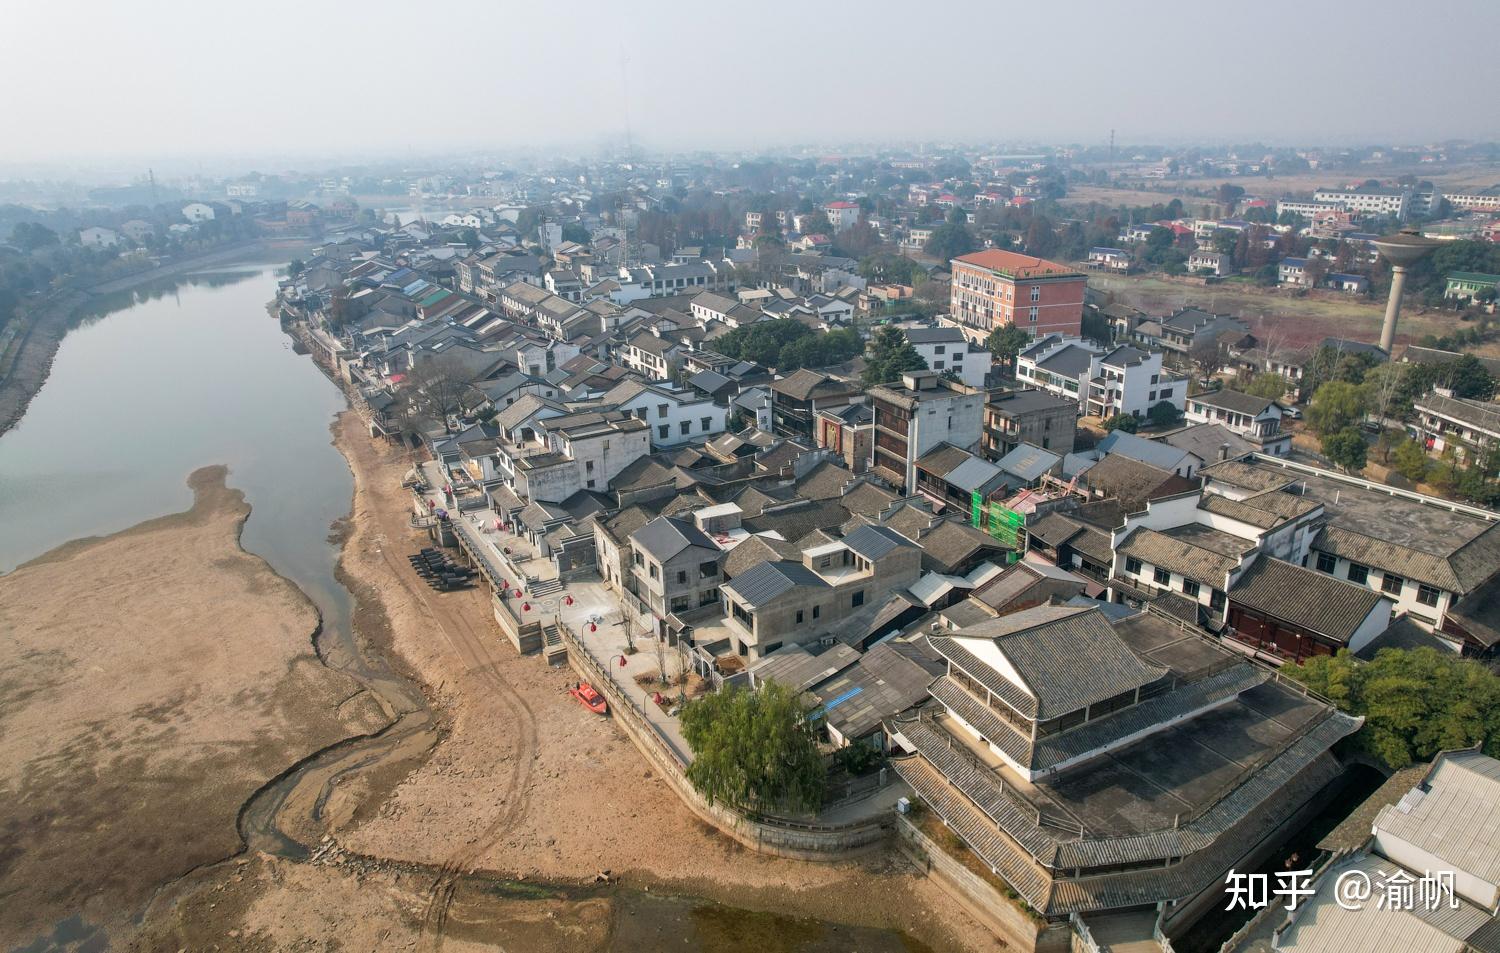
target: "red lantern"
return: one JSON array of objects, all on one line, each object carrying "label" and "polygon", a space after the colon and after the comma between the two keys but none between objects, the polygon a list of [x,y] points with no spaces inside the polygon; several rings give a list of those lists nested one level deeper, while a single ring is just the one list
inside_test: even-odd
[{"label": "red lantern", "polygon": [[624,655],[619,655],[619,667],[627,667],[627,660]]},{"label": "red lantern", "polygon": [[508,589],[508,580],[502,579],[499,585],[502,590]]},{"label": "red lantern", "polygon": [[523,603],[523,612],[528,612],[532,609],[528,601],[527,603]]},{"label": "red lantern", "polygon": [[[589,625],[590,632],[597,632],[597,625],[591,622]],[[622,665],[624,664],[624,660],[622,658]]]},{"label": "red lantern", "polygon": [[514,596],[519,599],[523,594],[521,589],[514,590]]},{"label": "red lantern", "polygon": [[565,604],[570,606],[574,604],[573,598],[568,594],[565,598]]}]

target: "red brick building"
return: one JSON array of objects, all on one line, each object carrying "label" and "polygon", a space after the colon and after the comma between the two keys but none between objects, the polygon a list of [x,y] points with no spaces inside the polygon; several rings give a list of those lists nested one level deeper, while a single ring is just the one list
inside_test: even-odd
[{"label": "red brick building", "polygon": [[991,249],[953,259],[950,310],[954,320],[976,332],[970,335],[981,340],[996,328],[1014,324],[1037,336],[1053,333],[1075,336],[1080,334],[1086,279],[1085,274],[1066,265],[1010,251]]}]

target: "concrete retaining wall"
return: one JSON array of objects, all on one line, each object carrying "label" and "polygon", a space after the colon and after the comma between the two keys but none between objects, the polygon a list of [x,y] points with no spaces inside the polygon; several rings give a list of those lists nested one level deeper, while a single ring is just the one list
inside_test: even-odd
[{"label": "concrete retaining wall", "polygon": [[998,935],[1010,946],[1020,950],[1041,953],[1068,953],[1073,946],[1074,930],[1065,922],[1049,923],[1039,922],[1029,916],[987,882],[950,855],[905,817],[898,817],[896,826],[897,842],[903,852],[978,919]]}]

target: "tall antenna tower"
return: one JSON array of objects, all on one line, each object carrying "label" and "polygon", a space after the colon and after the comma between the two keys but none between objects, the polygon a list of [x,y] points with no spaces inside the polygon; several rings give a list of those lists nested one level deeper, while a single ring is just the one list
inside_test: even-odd
[{"label": "tall antenna tower", "polygon": [[1111,163],[1113,162],[1115,149],[1115,131],[1112,127],[1110,131],[1109,148],[1108,158]]},{"label": "tall antenna tower", "polygon": [[148,180],[150,185],[152,205],[159,204],[157,185],[154,176],[154,170],[148,167]]}]

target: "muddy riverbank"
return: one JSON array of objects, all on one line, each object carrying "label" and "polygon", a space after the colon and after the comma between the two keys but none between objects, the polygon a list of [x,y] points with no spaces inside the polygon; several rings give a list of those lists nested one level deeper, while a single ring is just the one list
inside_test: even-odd
[{"label": "muddy riverbank", "polygon": [[0,578],[0,850],[0,948],[25,946],[71,916],[112,936],[121,933],[157,887],[241,850],[234,823],[247,798],[286,766],[349,735],[379,731],[389,718],[363,684],[321,663],[313,648],[319,613],[300,590],[240,546],[241,529],[251,512],[242,492],[226,485],[226,469],[214,466],[193,473],[194,506],[184,513],[153,519],[113,535],[68,543]]}]

